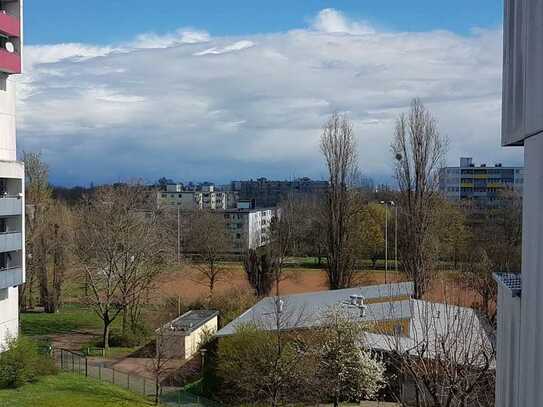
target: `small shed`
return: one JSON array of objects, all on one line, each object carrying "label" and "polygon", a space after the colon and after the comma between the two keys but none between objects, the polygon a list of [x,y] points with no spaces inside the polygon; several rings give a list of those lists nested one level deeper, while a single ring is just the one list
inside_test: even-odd
[{"label": "small shed", "polygon": [[175,358],[189,359],[197,353],[202,342],[216,333],[218,328],[218,316],[219,312],[214,310],[190,310],[156,330],[157,347],[162,346],[161,352],[168,358]]}]

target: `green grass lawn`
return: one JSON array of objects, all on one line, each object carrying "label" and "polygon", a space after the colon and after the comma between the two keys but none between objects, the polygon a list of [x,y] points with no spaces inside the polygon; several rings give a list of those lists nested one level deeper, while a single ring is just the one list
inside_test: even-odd
[{"label": "green grass lawn", "polygon": [[139,407],[152,405],[148,400],[122,388],[81,376],[63,373],[58,375],[41,378],[38,382],[26,385],[18,389],[0,390],[0,407],[108,407]]},{"label": "green grass lawn", "polygon": [[100,331],[102,326],[101,321],[97,315],[91,309],[83,307],[79,305],[68,304],[63,306],[59,312],[52,314],[33,312],[21,313],[21,327],[23,334],[30,336],[49,335],[53,334],[66,333],[81,330],[87,330]]},{"label": "green grass lawn", "polygon": [[[32,336],[38,336],[59,334],[77,331],[91,331],[101,333],[103,328],[102,321],[93,310],[84,306],[77,304],[65,304],[58,313],[50,314],[42,312],[31,312],[21,313],[21,327],[23,335]],[[121,321],[120,315],[112,324],[112,330],[118,329]]]}]

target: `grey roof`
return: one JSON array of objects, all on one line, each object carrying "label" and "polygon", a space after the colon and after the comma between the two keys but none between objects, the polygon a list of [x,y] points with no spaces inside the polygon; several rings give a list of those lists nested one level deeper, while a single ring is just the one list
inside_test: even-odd
[{"label": "grey roof", "polygon": [[[492,334],[481,320],[477,312],[470,308],[441,303],[435,303],[423,300],[410,300],[413,314],[410,324],[410,331],[408,336],[393,336],[380,333],[366,332],[364,340],[367,346],[375,350],[404,352],[416,355],[420,353],[423,346],[428,357],[435,358],[443,352],[442,341],[448,342],[447,349],[454,349],[456,360],[462,363],[463,358],[469,358],[474,364],[479,363],[483,365],[485,361],[482,355],[484,349],[487,355],[493,355]],[[491,361],[491,367],[495,368],[495,360]]]},{"label": "grey roof", "polygon": [[[256,324],[262,329],[276,329],[278,321],[283,329],[308,328],[320,325],[326,311],[335,306],[341,306],[355,319],[369,322],[376,321],[410,319],[412,314],[412,309],[410,301],[401,301],[366,304],[365,316],[361,317],[360,309],[350,305],[350,295],[362,295],[366,301],[381,298],[411,296],[413,292],[413,283],[403,283],[369,286],[338,290],[316,292],[275,297],[268,297],[263,299],[243,314],[221,329],[216,335],[220,337],[234,334],[238,327],[249,324]],[[278,300],[282,301],[282,311],[279,318],[276,309]]]},{"label": "grey roof", "polygon": [[170,322],[162,328],[166,327],[170,330],[182,333],[188,335],[215,317],[218,316],[219,312],[215,310],[190,310]]}]

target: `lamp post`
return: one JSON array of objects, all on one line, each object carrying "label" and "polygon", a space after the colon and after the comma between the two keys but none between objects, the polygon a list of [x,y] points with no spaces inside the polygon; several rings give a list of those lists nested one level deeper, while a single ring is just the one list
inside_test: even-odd
[{"label": "lamp post", "polygon": [[385,284],[389,283],[387,282],[388,269],[388,206],[395,206],[395,270],[397,273],[397,238],[398,234],[397,223],[397,204],[393,201],[383,201],[379,202],[385,207]]}]

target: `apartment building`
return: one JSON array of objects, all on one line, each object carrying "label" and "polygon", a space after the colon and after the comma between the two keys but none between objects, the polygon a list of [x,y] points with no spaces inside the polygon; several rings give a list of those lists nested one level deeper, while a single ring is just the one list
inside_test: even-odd
[{"label": "apartment building", "polygon": [[322,194],[326,192],[328,187],[328,182],[312,180],[309,178],[305,177],[290,181],[270,180],[263,178],[259,178],[256,180],[234,181],[231,184],[231,189],[239,192],[239,200],[254,200],[257,207],[275,207],[290,194]]},{"label": "apartment building", "polygon": [[157,201],[159,206],[165,206],[178,207],[182,210],[192,210],[196,209],[215,210],[223,210],[235,208],[238,200],[238,193],[234,191],[217,191],[213,185],[206,185],[202,186],[198,189],[186,189],[180,184],[174,184],[172,185],[167,185],[166,190],[157,192]]},{"label": "apartment building", "polygon": [[517,191],[521,195],[523,191],[524,175],[524,167],[504,166],[500,163],[489,166],[485,164],[475,165],[471,157],[461,157],[459,167],[446,167],[441,170],[439,184],[440,190],[449,201],[456,201],[464,199],[471,200],[481,206],[491,206],[499,201],[499,196],[501,190],[510,189]]},{"label": "apartment building", "polygon": [[21,73],[22,37],[22,0],[1,0],[0,5],[0,351],[5,344],[7,338],[18,335],[18,287],[25,282],[24,213],[24,165],[16,160],[16,116],[15,83],[13,75]]},{"label": "apartment building", "polygon": [[541,40],[543,36],[543,0],[505,0],[504,27],[504,58],[502,92],[502,146],[524,146],[524,164],[525,172],[523,190],[522,267],[521,274],[496,274],[498,283],[496,381],[496,407],[514,407],[543,406],[543,340],[541,324],[543,320],[543,224],[542,220],[543,208],[543,115],[543,52]]},{"label": "apartment building", "polygon": [[233,246],[233,253],[240,254],[249,249],[254,249],[266,245],[270,240],[270,228],[273,220],[278,214],[278,208],[241,208],[231,209],[222,211],[225,221],[227,229],[231,235]]}]

